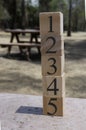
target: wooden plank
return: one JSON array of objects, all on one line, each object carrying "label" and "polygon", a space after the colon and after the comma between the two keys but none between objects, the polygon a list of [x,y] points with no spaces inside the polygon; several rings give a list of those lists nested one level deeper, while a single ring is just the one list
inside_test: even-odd
[{"label": "wooden plank", "polygon": [[8,46],[19,46],[30,47],[28,46],[35,47],[41,47],[41,45],[40,44],[30,43],[0,43],[0,45],[5,46],[3,45]]},{"label": "wooden plank", "polygon": [[36,29],[6,29],[5,32],[12,33],[17,33],[15,34],[20,33],[31,33],[40,34],[40,30]]}]

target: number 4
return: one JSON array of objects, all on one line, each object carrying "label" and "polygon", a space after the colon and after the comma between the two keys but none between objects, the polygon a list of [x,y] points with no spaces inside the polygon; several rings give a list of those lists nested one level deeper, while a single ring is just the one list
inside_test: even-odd
[{"label": "number 4", "polygon": [[[57,91],[59,91],[59,89],[57,89],[57,86],[56,77],[50,84],[47,89],[47,91],[53,91],[54,93],[55,96],[57,93]],[[53,84],[53,88],[51,88],[52,86]]]}]

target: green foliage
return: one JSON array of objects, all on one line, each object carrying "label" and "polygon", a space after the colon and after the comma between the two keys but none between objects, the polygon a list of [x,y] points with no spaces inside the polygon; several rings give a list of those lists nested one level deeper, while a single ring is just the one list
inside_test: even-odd
[{"label": "green foliage", "polygon": [[41,13],[41,11],[45,12],[43,11],[48,12],[46,11],[54,12],[59,11],[57,12],[62,12],[64,17],[64,28],[66,29],[67,28],[68,16],[68,6],[66,1],[64,0],[49,0],[45,1],[47,0],[42,1],[44,0],[39,0],[39,4],[40,2],[39,7]]},{"label": "green foliage", "polygon": [[3,1],[1,0],[0,3],[0,20],[9,19],[10,18],[9,14],[6,9],[5,9],[3,5]]},{"label": "green foliage", "polygon": [[52,0],[50,3],[51,12],[52,11],[64,11],[66,9],[64,8],[68,8],[67,7],[65,0]]},{"label": "green foliage", "polygon": [[50,7],[51,11],[55,11],[62,12],[64,17],[64,29],[68,28],[67,27],[68,22],[67,24],[68,20],[68,6],[65,0],[52,0],[50,3]]},{"label": "green foliage", "polygon": [[39,8],[40,12],[46,12],[50,11],[50,2],[53,0],[39,0]]},{"label": "green foliage", "polygon": [[72,3],[73,4],[72,7],[72,29],[73,31],[84,30],[85,24],[85,13],[84,0],[80,1],[82,0],[77,0],[79,1],[75,0],[76,1],[73,0]]},{"label": "green foliage", "polygon": [[[8,26],[11,27],[21,28],[26,27],[32,28],[39,27],[39,12],[52,12],[61,11],[63,13],[64,19],[64,30],[67,30],[68,26],[68,21],[69,17],[68,12],[69,14],[69,2],[70,0],[42,0],[37,0],[39,1],[39,5],[38,6],[34,6],[31,4],[31,0],[0,0],[0,20],[2,20],[2,19],[6,21],[7,20],[9,24]],[[72,11],[71,26],[73,31],[84,30],[85,28],[85,19],[84,4],[84,0],[72,0],[70,1],[72,1]],[[24,7],[25,5],[25,9]],[[25,3],[22,3],[23,2]]]},{"label": "green foliage", "polygon": [[27,7],[28,15],[28,24],[29,28],[38,28],[39,26],[39,12],[38,7],[35,7],[31,5]]}]

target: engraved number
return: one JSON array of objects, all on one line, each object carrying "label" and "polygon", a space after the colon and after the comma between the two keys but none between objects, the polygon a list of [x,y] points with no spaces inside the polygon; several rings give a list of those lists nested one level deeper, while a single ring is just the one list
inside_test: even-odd
[{"label": "engraved number", "polygon": [[55,49],[53,52],[52,48],[55,46],[56,40],[54,37],[51,36],[46,39],[47,42],[50,38],[52,40],[52,44],[46,52],[47,53],[56,53]]},{"label": "engraved number", "polygon": [[52,27],[52,16],[49,16],[50,25],[50,29],[49,32],[53,32]]},{"label": "engraved number", "polygon": [[[57,93],[57,91],[59,91],[59,89],[57,89],[57,85],[56,78],[55,78],[48,87],[47,90],[48,91],[53,91],[54,93],[55,96]],[[50,87],[53,85],[53,88]]]},{"label": "engraved number", "polygon": [[51,98],[48,104],[49,105],[54,108],[54,111],[52,112],[47,112],[48,115],[54,115],[57,111],[57,106],[53,103],[57,101],[57,98]]},{"label": "engraved number", "polygon": [[48,61],[53,61],[53,63],[49,66],[52,67],[54,71],[52,72],[47,72],[47,74],[52,75],[56,73],[57,69],[56,65],[55,67],[56,60],[53,58],[49,58]]}]

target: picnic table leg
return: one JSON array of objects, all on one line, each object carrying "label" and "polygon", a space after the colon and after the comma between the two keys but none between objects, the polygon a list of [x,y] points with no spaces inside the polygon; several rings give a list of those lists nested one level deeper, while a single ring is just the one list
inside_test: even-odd
[{"label": "picnic table leg", "polygon": [[35,39],[35,42],[38,43],[38,36],[37,38],[38,35],[34,33],[35,34],[31,34],[30,42],[33,42],[33,39]]},{"label": "picnic table leg", "polygon": [[[31,37],[30,42],[33,42],[33,39],[35,39],[35,42],[38,43],[39,43],[38,40],[38,34],[34,33],[35,34],[31,34]],[[40,48],[38,47],[37,47],[39,55],[40,53]]]},{"label": "picnic table leg", "polygon": [[40,49],[40,47],[37,47],[38,51],[38,54],[41,54]]},{"label": "picnic table leg", "polygon": [[29,61],[31,61],[30,56],[30,47],[28,47],[26,53],[26,59]]},{"label": "picnic table leg", "polygon": [[[22,43],[21,42],[19,39],[19,35],[18,37],[19,34],[20,33],[16,34],[15,35],[16,39],[18,43]],[[23,52],[22,47],[19,46],[20,53],[22,54]]]},{"label": "picnic table leg", "polygon": [[[19,44],[20,42],[18,35],[19,33],[18,34],[14,33],[11,33],[11,37],[10,42],[12,43],[15,37],[17,41]],[[12,46],[9,46],[8,49],[8,53],[6,54],[10,55],[11,50]],[[20,53],[23,53],[22,48],[23,47],[19,47]]]},{"label": "picnic table leg", "polygon": [[[11,37],[10,42],[12,43],[15,36],[12,32],[11,34]],[[12,46],[9,46],[8,49],[8,53],[6,54],[10,55],[11,50]]]},{"label": "picnic table leg", "polygon": [[[34,34],[35,41],[38,45],[39,42],[38,41],[38,34]],[[37,47],[39,55],[40,53],[40,48],[38,47]]]},{"label": "picnic table leg", "polygon": [[[18,34],[14,33],[11,33],[11,37],[10,42],[12,43],[14,39],[15,37],[18,43],[19,41],[20,43],[19,39]],[[11,50],[12,46],[9,46],[8,49],[8,55],[10,55]]]},{"label": "picnic table leg", "polygon": [[[39,44],[38,39],[38,35],[36,35],[35,40],[37,44]],[[40,53],[40,48],[38,47],[37,47],[39,55]]]},{"label": "picnic table leg", "polygon": [[18,43],[20,42],[19,38],[17,33],[15,33],[15,36]]}]

